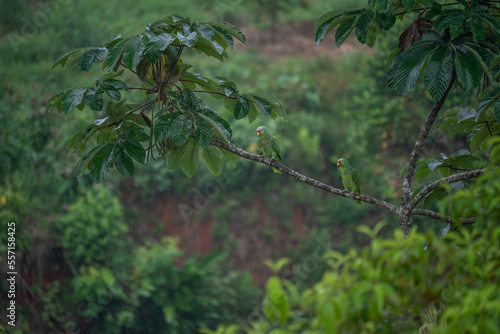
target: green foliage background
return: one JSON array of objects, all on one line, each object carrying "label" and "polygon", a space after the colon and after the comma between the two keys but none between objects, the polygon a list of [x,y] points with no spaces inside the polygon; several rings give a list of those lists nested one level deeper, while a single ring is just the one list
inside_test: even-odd
[{"label": "green foliage background", "polygon": [[[169,170],[162,159],[136,168],[132,181],[111,171],[101,186],[95,186],[86,174],[79,183],[73,175],[74,156],[66,153],[66,141],[93,117],[87,112],[75,111],[71,118],[44,112],[46,100],[62,87],[92,84],[96,70],[78,76],[75,69],[50,71],[53,62],[67,49],[102,44],[117,32],[125,36],[142,31],[144,24],[176,11],[200,20],[222,19],[238,25],[262,28],[265,35],[303,21],[311,25],[333,4],[327,1],[294,1],[287,5],[280,1],[261,1],[269,11],[250,2],[208,1],[113,1],[105,3],[94,1],[15,1],[2,3],[0,54],[0,214],[1,222],[16,221],[17,265],[23,269],[26,288],[19,287],[17,328],[13,330],[0,321],[0,328],[17,333],[80,329],[84,332],[117,333],[194,333],[201,328],[216,330],[221,324],[241,323],[259,333],[270,328],[310,325],[330,328],[332,319],[322,315],[334,310],[338,321],[357,331],[381,330],[387,310],[380,308],[381,300],[391,300],[391,307],[407,309],[424,290],[424,309],[408,309],[408,319],[401,319],[402,327],[412,332],[424,326],[416,320],[423,312],[439,312],[450,326],[442,332],[462,327],[469,320],[466,307],[487,308],[490,319],[498,319],[498,295],[487,282],[498,277],[495,271],[485,274],[492,265],[498,231],[483,214],[483,225],[492,236],[473,239],[474,231],[441,242],[431,234],[416,234],[403,244],[398,235],[392,238],[396,218],[367,205],[357,208],[350,200],[328,196],[308,186],[275,175],[269,168],[242,161],[194,219],[211,219],[215,244],[210,255],[185,254],[176,240],[162,238],[164,226],[141,205],[161,196],[173,197],[182,203],[191,203],[198,189],[207,189],[215,179],[204,167],[190,180],[179,169]],[[244,90],[260,89],[286,104],[288,121],[265,124],[280,141],[285,165],[335,186],[342,185],[334,161],[344,156],[359,170],[364,192],[392,202],[399,197],[398,173],[412,146],[432,102],[419,81],[413,93],[401,98],[386,86],[385,59],[397,43],[397,35],[379,37],[374,53],[356,50],[345,57],[332,59],[323,55],[309,60],[299,54],[278,56],[265,54],[256,46],[239,46],[222,65],[212,59],[192,56],[194,65],[206,74],[231,77]],[[267,294],[256,287],[249,274],[234,269],[243,267],[231,250],[238,247],[234,230],[251,228],[260,220],[251,204],[262,197],[267,217],[258,242],[264,246],[282,235],[287,241],[269,254],[274,259],[287,255],[294,265],[293,283],[280,278],[293,274],[277,270],[266,285]],[[447,280],[463,286],[475,281],[477,289],[462,292],[445,312],[432,303],[432,296],[446,290],[440,285]],[[439,151],[452,152],[468,147],[464,134],[452,139],[433,132],[425,155],[437,159]],[[231,122],[237,144],[248,151],[258,153],[254,127],[269,120],[259,116],[256,123]],[[484,199],[471,210],[476,213],[497,212],[496,189],[479,182]],[[410,279],[423,278],[410,287],[404,285],[388,288],[396,272],[379,270],[382,263],[405,270]],[[457,276],[423,272],[433,260],[455,271],[466,261],[470,271]],[[380,234],[390,237],[381,240],[355,232],[362,223],[373,225],[381,219],[387,223]],[[254,321],[248,321],[262,295],[265,299],[287,300],[288,306],[261,308],[265,311]],[[458,216],[468,209],[467,204],[476,192],[457,192],[451,205]],[[295,215],[288,208],[294,207],[304,214],[303,235],[296,235],[291,225]],[[427,241],[436,253],[454,253],[452,264],[430,253],[414,255]],[[415,220],[421,231],[445,225],[421,218]],[[335,8],[363,6],[364,1],[336,1]],[[453,93],[447,103],[459,105],[468,99],[464,94]],[[374,286],[376,290],[369,308],[358,304]],[[368,313],[373,323],[354,323],[358,313]],[[5,264],[6,234],[0,235],[1,262]],[[398,299],[391,289],[412,290],[406,299]],[[491,247],[493,252],[484,258],[471,250]],[[132,182],[134,191],[127,199],[120,190]],[[0,282],[1,304],[5,305],[6,281]],[[353,252],[350,247],[368,244],[369,248]],[[483,331],[499,325],[485,321]],[[345,275],[334,272],[342,263]],[[221,333],[238,327],[219,327]],[[490,169],[496,181],[499,169]],[[413,266],[405,255],[414,256]],[[429,321],[425,326],[443,326]],[[326,260],[321,256],[333,248]],[[436,279],[429,284],[426,274]],[[329,301],[322,295],[337,296]],[[316,311],[317,323],[310,321]]]}]

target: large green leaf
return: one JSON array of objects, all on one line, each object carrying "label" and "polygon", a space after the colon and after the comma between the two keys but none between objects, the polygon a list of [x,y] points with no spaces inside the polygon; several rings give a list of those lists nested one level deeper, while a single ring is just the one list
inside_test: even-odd
[{"label": "large green leaf", "polygon": [[192,47],[197,43],[198,39],[198,35],[196,32],[192,32],[186,35],[181,34],[183,33],[177,32],[176,39],[182,44],[189,47]]},{"label": "large green leaf", "polygon": [[217,31],[221,31],[219,29],[220,29],[226,32],[226,38],[228,34],[236,38],[241,42],[245,44],[247,44],[245,35],[235,26],[231,24],[226,22],[219,21],[217,22],[208,22],[204,23],[215,28],[218,28]]},{"label": "large green leaf", "polygon": [[180,159],[180,165],[182,170],[186,176],[191,177],[195,174],[199,166],[199,161],[200,153],[199,155],[200,147],[196,144],[194,140],[189,140],[183,147],[183,153]]},{"label": "large green leaf", "polygon": [[187,119],[185,117],[183,114],[179,114],[172,122],[170,126],[170,131],[172,139],[177,146],[181,146],[185,144],[191,136],[190,129],[191,122]]},{"label": "large green leaf", "polygon": [[131,70],[135,69],[135,68],[139,63],[141,59],[143,49],[142,44],[142,36],[136,35],[130,39],[123,49],[123,62],[126,67]]},{"label": "large green leaf", "polygon": [[102,110],[103,106],[103,94],[96,89],[94,88],[88,88],[85,93],[84,99],[87,106],[91,109],[95,111],[99,111]]},{"label": "large green leaf", "polygon": [[172,121],[172,119],[175,117],[171,114],[167,114],[160,117],[154,122],[153,131],[156,141],[161,141],[165,140],[171,135],[170,128]]},{"label": "large green leaf", "polygon": [[101,182],[106,174],[108,170],[109,163],[113,160],[113,149],[115,145],[114,143],[108,143],[98,150],[91,162],[89,167],[90,171],[90,175],[92,179],[96,182]]},{"label": "large green leaf", "polygon": [[75,134],[68,142],[66,148],[66,153],[67,153],[72,149],[79,153],[83,152],[82,146],[83,140],[89,133],[94,127],[93,123]]},{"label": "large green leaf", "polygon": [[81,72],[86,72],[90,70],[93,66],[97,60],[103,62],[107,56],[108,52],[107,48],[95,48],[84,53],[80,58],[78,62],[78,67]]},{"label": "large green leaf", "polygon": [[99,151],[105,144],[102,144],[95,147],[87,153],[80,158],[76,165],[74,172],[76,177],[78,181],[81,181],[85,171],[93,160],[96,155]]},{"label": "large green leaf", "polygon": [[224,49],[228,47],[233,50],[234,45],[234,41],[231,35],[225,30],[216,26],[212,26],[212,28],[215,32],[214,40],[218,42]]},{"label": "large green leaf", "polygon": [[249,101],[244,97],[240,96],[237,100],[235,105],[234,108],[234,115],[235,119],[241,119],[247,116],[249,109]]},{"label": "large green leaf", "polygon": [[223,165],[224,161],[223,156],[220,150],[215,146],[209,145],[209,146],[203,149],[202,152],[202,157],[207,167],[210,171],[211,173],[215,175],[219,175],[223,169]]},{"label": "large green leaf", "polygon": [[215,137],[226,142],[228,142],[231,137],[231,135],[223,125],[214,119],[219,119],[214,117],[214,116],[218,116],[217,115],[211,112],[203,112],[205,113],[201,113],[197,114],[197,117],[203,118],[206,122],[210,124],[211,128],[215,131]]},{"label": "large green leaf", "polygon": [[184,72],[181,76],[179,80],[184,84],[184,87],[194,90],[196,86],[197,85],[202,88],[209,91],[215,91],[217,87],[217,84],[212,80],[210,80],[199,74],[195,74],[187,72]]},{"label": "large green leaf", "polygon": [[367,36],[370,28],[371,28],[373,24],[377,24],[376,20],[374,20],[375,16],[374,12],[369,10],[362,14],[357,21],[355,31],[356,36],[361,43],[365,44],[367,40]]},{"label": "large green leaf", "polygon": [[61,105],[61,110],[66,114],[73,110],[76,106],[81,106],[84,101],[85,91],[86,93],[87,88],[81,87],[79,88],[74,88],[70,90],[67,94],[65,94],[60,103]]},{"label": "large green leaf", "polygon": [[424,83],[426,88],[434,100],[440,100],[444,94],[450,83],[452,78],[453,69],[451,55],[451,50],[448,48],[441,47],[432,54],[426,67],[424,73]]},{"label": "large green leaf", "polygon": [[121,98],[121,94],[114,86],[110,85],[101,85],[100,88],[110,97],[113,102],[118,102]]},{"label": "large green leaf", "polygon": [[182,155],[183,157],[184,152],[184,148],[183,147],[179,147],[171,150],[167,152],[166,156],[166,160],[167,168],[172,169],[173,169],[179,165]]},{"label": "large green leaf", "polygon": [[146,154],[146,153],[142,145],[137,141],[131,139],[127,139],[123,141],[123,145],[126,151],[130,156],[132,158],[141,164],[145,162]]},{"label": "large green leaf", "polygon": [[456,59],[455,63],[458,79],[465,87],[469,90],[478,85],[482,77],[482,69],[475,56],[468,48],[463,45],[459,45],[455,47],[456,53]]},{"label": "large green leaf", "polygon": [[196,118],[195,127],[195,140],[197,145],[203,148],[205,148],[209,145],[212,138],[212,128],[210,125],[203,117],[198,114]]},{"label": "large green leaf", "polygon": [[221,61],[223,61],[225,55],[223,47],[215,41],[213,42],[199,35],[195,45],[194,44],[194,48],[199,50],[209,56],[212,56]]},{"label": "large green leaf", "polygon": [[334,10],[326,13],[319,18],[316,24],[315,35],[315,44],[317,45],[323,40],[327,33],[331,31],[334,27],[351,18],[367,11],[366,9],[360,9],[356,10],[352,10],[348,11],[340,10]]},{"label": "large green leaf", "polygon": [[131,38],[128,38],[123,40],[114,46],[110,51],[106,59],[106,68],[110,71],[112,70],[116,70],[120,64],[120,60],[122,59],[123,49],[124,47],[128,42]]},{"label": "large green leaf", "polygon": [[335,42],[337,46],[338,47],[339,47],[343,44],[354,28],[354,25],[356,21],[356,17],[353,17],[341,23],[337,29],[335,35]]},{"label": "large green leaf", "polygon": [[376,13],[376,17],[377,21],[382,28],[386,31],[390,30],[394,25],[396,22],[396,18],[395,14],[393,10],[389,8],[388,10],[384,12],[380,12]]},{"label": "large green leaf", "polygon": [[116,169],[123,175],[128,176],[129,176],[133,175],[134,169],[134,165],[133,161],[125,151],[124,146],[122,145],[116,145],[114,149],[114,161]]},{"label": "large green leaf", "polygon": [[434,41],[420,41],[410,46],[405,52],[404,52],[395,57],[388,71],[388,80],[389,86],[401,95],[406,95],[415,85],[420,72],[425,64],[427,59],[435,50],[438,46],[438,43]]}]

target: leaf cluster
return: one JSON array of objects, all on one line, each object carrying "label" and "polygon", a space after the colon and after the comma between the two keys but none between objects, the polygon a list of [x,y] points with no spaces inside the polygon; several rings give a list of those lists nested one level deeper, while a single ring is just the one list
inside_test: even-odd
[{"label": "leaf cluster", "polygon": [[[402,20],[407,15],[419,13],[417,17],[401,35],[399,45],[388,59],[387,74],[389,86],[401,95],[405,95],[414,87],[418,77],[423,74],[425,87],[435,101],[441,99],[451,82],[453,75],[457,75],[459,84],[467,90],[477,86],[485,76],[485,83],[492,81],[488,68],[499,49],[500,24],[493,14],[494,9],[488,1],[459,1],[455,5],[443,4],[433,0],[425,1],[408,0],[402,1],[377,0],[368,2],[367,8],[352,10],[337,10],[329,12],[319,18],[316,27],[316,44],[320,43],[327,33],[336,27],[335,38],[337,46],[342,45],[353,30],[359,42],[374,46],[377,35],[392,28],[396,21],[397,16]],[[416,5],[423,5],[417,9]]]},{"label": "leaf cluster", "polygon": [[[188,70],[193,66],[183,62],[182,54],[184,50],[190,49],[222,61],[228,57],[226,50],[234,47],[234,38],[245,44],[247,39],[238,28],[226,22],[191,22],[190,18],[174,14],[148,25],[144,33],[126,38],[117,35],[101,47],[89,47],[71,50],[64,54],[54,63],[53,68],[59,66],[66,70],[76,66],[80,72],[87,72],[99,61],[107,72],[96,81],[94,86],[69,88],[51,97],[46,104],[46,111],[56,110],[67,115],[76,108],[82,111],[85,107],[104,114],[74,136],[68,144],[68,150],[75,150],[81,157],[75,169],[78,180],[88,168],[91,178],[97,182],[101,182],[110,167],[115,167],[123,175],[132,175],[134,171],[134,161],[141,164],[157,155],[167,158],[167,164],[171,169],[179,165],[189,178],[198,170],[200,155],[209,169],[215,176],[220,173],[226,160],[232,163],[236,160],[235,156],[210,144],[212,139],[232,143],[232,131],[228,122],[213,108],[204,104],[199,94],[207,94],[214,98],[224,100],[224,107],[238,120],[247,117],[250,123],[256,120],[259,108],[265,117],[285,117],[285,111],[280,102],[260,92],[242,93],[234,82],[224,77],[208,78]],[[140,104],[128,103],[122,94],[140,91]],[[139,87],[126,82],[124,72],[133,74]]]}]

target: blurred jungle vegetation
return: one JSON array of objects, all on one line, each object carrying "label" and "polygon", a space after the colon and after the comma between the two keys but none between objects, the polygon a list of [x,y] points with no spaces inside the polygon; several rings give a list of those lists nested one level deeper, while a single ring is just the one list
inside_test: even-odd
[{"label": "blurred jungle vegetation", "polygon": [[[248,152],[260,154],[254,128],[265,124],[280,142],[284,165],[330,185],[343,188],[335,162],[341,157],[349,159],[361,175],[362,193],[393,202],[400,198],[401,180],[398,173],[408,158],[422,123],[433,104],[420,81],[412,93],[402,97],[389,89],[386,78],[386,58],[399,42],[397,30],[380,36],[374,48],[367,48],[352,37],[338,49],[331,35],[319,46],[314,46],[315,20],[330,9],[365,6],[363,0],[224,1],[111,1],[13,0],[0,3],[0,182],[1,260],[4,273],[7,238],[5,222],[15,221],[17,255],[16,328],[6,325],[3,306],[0,329],[12,333],[197,333],[203,328],[224,333],[238,333],[237,327],[221,327],[233,323],[252,323],[255,334],[273,329],[267,323],[308,320],[304,311],[310,298],[337,293],[331,286],[341,280],[345,306],[356,307],[345,290],[366,278],[359,266],[346,264],[352,280],[322,274],[329,268],[340,268],[346,258],[359,258],[367,268],[378,264],[379,247],[394,255],[385,265],[405,266],[407,259],[395,256],[424,246],[426,239],[419,234],[402,243],[396,216],[368,203],[358,207],[352,200],[337,197],[274,172],[269,167],[243,160],[214,177],[204,166],[190,179],[179,169],[166,169],[164,158],[136,167],[133,177],[125,177],[112,170],[100,184],[95,184],[87,174],[78,182],[73,172],[77,157],[65,151],[68,140],[85,124],[96,119],[90,112],[74,110],[71,117],[45,112],[46,100],[65,87],[91,84],[97,69],[79,75],[76,70],[50,69],[61,54],[73,48],[101,45],[117,33],[126,36],[142,31],[147,23],[176,12],[200,20],[223,20],[238,26],[247,38],[248,46],[238,43],[225,62],[188,53],[187,58],[206,75],[230,77],[244,90],[260,90],[284,103],[289,118],[273,121],[260,115],[255,122],[231,122],[234,141]],[[491,247],[499,232],[487,220],[480,223],[491,231],[491,239],[466,235],[453,246],[442,244],[438,238],[430,237],[435,250],[457,254],[449,270],[460,269],[460,258],[474,266],[478,253],[457,250],[470,246]],[[423,155],[431,157],[468,148],[467,136],[461,133],[451,138],[436,125],[425,146]],[[388,298],[412,288],[402,284],[389,291],[395,273],[389,270],[385,275],[366,273],[380,288],[380,298]],[[498,265],[489,277],[473,272],[452,282],[480,282],[487,302],[498,301],[498,292],[489,291],[488,281],[498,279]],[[258,311],[266,292],[286,296],[291,311],[282,309]],[[447,223],[417,216],[413,222],[419,232],[433,231]],[[468,104],[473,94],[452,91],[444,108]],[[417,281],[411,296],[425,290],[428,301],[438,292]],[[462,212],[473,195],[464,193],[457,200],[455,210]],[[357,328],[340,315],[336,319],[350,329],[374,333],[377,328]],[[7,281],[0,281],[2,306],[6,304]],[[433,262],[431,254],[415,261],[423,268]],[[410,331],[423,327],[408,320],[405,327]],[[371,229],[357,230],[361,225],[377,226],[377,233],[370,234]],[[426,280],[425,273],[413,270],[414,276]],[[335,307],[324,301],[325,315]],[[438,304],[428,312],[443,313]],[[289,260],[271,270],[284,256]],[[500,319],[497,308],[489,317]],[[409,304],[393,302],[394,307],[405,307]],[[440,276],[429,281],[433,284],[445,278]],[[493,201],[488,210],[499,209]],[[490,328],[499,328],[497,319]]]}]

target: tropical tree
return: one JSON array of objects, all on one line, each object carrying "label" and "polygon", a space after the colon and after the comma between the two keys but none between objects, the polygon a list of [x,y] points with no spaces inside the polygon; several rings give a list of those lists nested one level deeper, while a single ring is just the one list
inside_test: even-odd
[{"label": "tropical tree", "polygon": [[[149,24],[144,33],[128,37],[115,36],[103,46],[74,49],[61,56],[54,65],[67,69],[73,66],[86,73],[99,61],[106,73],[91,86],[68,88],[47,101],[47,109],[67,114],[86,107],[97,113],[96,120],[74,135],[66,148],[81,156],[75,168],[76,177],[80,180],[87,169],[95,182],[102,181],[109,169],[115,167],[122,175],[133,175],[135,163],[143,163],[164,156],[168,168],[180,167],[187,176],[194,176],[202,159],[213,174],[220,174],[227,160],[231,166],[240,158],[268,165],[297,180],[336,195],[380,206],[398,215],[400,229],[393,240],[376,240],[377,230],[362,230],[373,238],[370,248],[345,255],[334,253],[329,255],[332,268],[320,282],[300,296],[292,284],[273,275],[268,282],[262,317],[250,323],[248,332],[288,333],[292,332],[331,333],[336,327],[345,331],[376,332],[394,330],[451,332],[468,327],[484,331],[498,330],[498,292],[490,287],[497,274],[498,258],[493,251],[485,252],[500,233],[489,220],[489,211],[498,212],[499,204],[495,196],[498,183],[498,137],[500,130],[500,23],[497,1],[370,0],[365,8],[331,11],[319,18],[316,28],[316,45],[335,29],[335,42],[340,47],[352,32],[361,43],[374,47],[378,34],[403,26],[398,45],[387,59],[387,83],[399,95],[407,95],[421,79],[429,98],[435,101],[425,120],[401,174],[403,179],[401,201],[397,205],[375,197],[339,189],[302,174],[271,158],[246,152],[232,140],[232,129],[226,117],[218,108],[225,108],[237,121],[246,117],[251,124],[260,112],[273,119],[287,117],[283,105],[263,92],[240,92],[236,83],[225,77],[210,78],[193,71],[194,67],[185,61],[189,50],[222,60],[228,57],[227,51],[235,46],[234,38],[246,44],[246,38],[236,26],[223,22],[198,22],[176,14]],[[470,149],[444,153],[436,157],[422,157],[422,149],[452,89],[477,92],[475,98],[466,106],[456,106],[442,115],[443,123],[440,129],[454,136],[464,133],[470,143]],[[411,233],[413,215],[421,215],[449,223],[434,236]],[[217,333],[235,333],[239,326],[219,327]],[[460,225],[478,226],[470,231]],[[437,202],[441,203],[441,210],[435,209]]]},{"label": "tropical tree", "polygon": [[[408,163],[402,170],[403,181],[401,201],[398,205],[370,196],[336,188],[300,173],[271,158],[246,152],[233,143],[231,126],[216,106],[222,105],[238,120],[245,118],[251,123],[256,119],[259,109],[267,118],[287,117],[283,105],[275,99],[261,92],[241,93],[235,82],[223,77],[209,78],[191,70],[194,66],[184,61],[185,51],[190,49],[222,61],[228,57],[227,50],[234,48],[234,38],[246,44],[244,34],[236,26],[223,22],[198,22],[177,14],[166,17],[148,25],[144,33],[128,37],[115,36],[101,47],[89,47],[71,50],[60,57],[53,66],[65,69],[75,66],[82,72],[88,71],[99,61],[106,73],[91,86],[68,88],[48,100],[46,109],[68,114],[74,110],[87,108],[98,113],[96,120],[74,135],[66,148],[81,155],[74,172],[79,180],[88,168],[93,181],[101,182],[111,166],[124,175],[133,175],[135,163],[143,163],[159,156],[166,158],[168,168],[180,167],[187,176],[194,176],[201,158],[212,173],[218,175],[222,170],[226,159],[231,165],[241,158],[269,165],[296,179],[336,195],[377,205],[398,214],[400,227],[406,233],[410,232],[412,215],[421,215],[452,223],[452,217],[430,209],[434,200],[446,197],[450,192],[467,187],[472,179],[484,173],[484,164],[478,166],[488,155],[487,139],[500,131],[499,82],[499,42],[500,22],[497,17],[498,10],[494,1],[461,1],[443,4],[439,1],[368,1],[366,8],[330,11],[318,19],[316,30],[316,45],[335,27],[335,42],[340,46],[353,31],[361,43],[373,46],[378,35],[393,28],[398,18],[410,24],[400,35],[399,44],[388,58],[387,77],[389,86],[401,95],[408,94],[422,75],[427,93],[435,102],[422,124],[421,131],[410,154]],[[445,122],[441,128],[450,130],[452,136],[460,132],[469,132],[470,149],[440,155],[437,159],[432,157],[420,159],[423,145],[451,89],[477,90],[477,96],[469,106],[452,108],[444,116]],[[224,103],[208,105],[201,96],[210,96]],[[472,224],[475,219],[462,217],[461,223]],[[412,189],[414,177],[420,183]],[[451,190],[442,185],[451,184]]]}]

